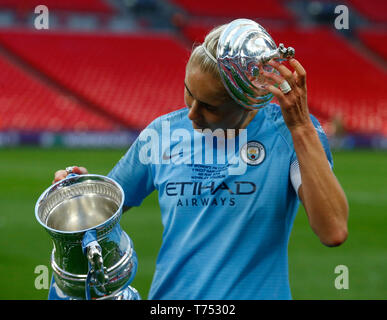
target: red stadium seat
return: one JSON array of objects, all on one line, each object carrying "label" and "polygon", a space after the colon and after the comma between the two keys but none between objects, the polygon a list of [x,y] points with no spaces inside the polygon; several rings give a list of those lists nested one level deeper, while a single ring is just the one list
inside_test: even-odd
[{"label": "red stadium seat", "polygon": [[370,0],[366,1],[362,0],[347,0],[351,6],[355,8],[358,12],[367,18],[371,21],[376,22],[382,22],[382,23],[387,21],[387,1],[383,0]]},{"label": "red stadium seat", "polygon": [[36,6],[41,5],[46,5],[49,9],[67,11],[91,12],[98,13],[113,13],[113,8],[109,6],[107,1],[99,0],[43,0],[45,1],[37,0],[22,0],[18,1],[12,0],[0,0],[0,8],[6,8],[13,9],[19,12],[28,12],[33,13]]},{"label": "red stadium seat", "polygon": [[375,64],[364,57],[343,38],[329,30],[316,29],[307,31],[295,30],[279,31],[269,30],[276,42],[283,42],[287,45],[295,46],[296,52],[296,57],[301,61],[308,73],[308,96],[311,109],[329,118],[339,113],[343,115],[344,126],[352,122],[354,127],[347,125],[348,129],[369,133],[381,132],[383,124],[387,121],[387,116],[385,112],[387,105],[384,83],[387,79],[387,73]]},{"label": "red stadium seat", "polygon": [[190,23],[183,27],[182,32],[185,37],[193,43],[201,43],[203,42],[206,35],[210,30],[216,26],[215,24],[211,25],[209,25],[198,22],[199,23]]},{"label": "red stadium seat", "polygon": [[[353,48],[342,38],[330,30],[321,28],[307,29],[303,30],[294,28],[283,30],[274,29],[266,28],[277,44],[282,42],[287,46],[293,46],[296,51],[296,56],[308,72],[308,99],[311,112],[316,115],[323,124],[327,124],[333,118],[340,114],[347,130],[368,133],[381,133],[387,121],[387,102],[384,85],[387,80],[387,74],[370,61],[364,57]],[[184,35],[193,42],[202,42],[206,34],[213,26],[196,25],[188,26],[183,30]]]},{"label": "red stadium seat", "polygon": [[0,131],[7,130],[34,131],[109,131],[115,128],[114,124],[110,121],[102,117],[95,114],[70,98],[47,86],[37,79],[27,74],[19,68],[0,56],[0,68],[2,71],[0,75],[0,83],[2,94],[0,100]]},{"label": "red stadium seat", "polygon": [[270,19],[292,20],[294,18],[289,11],[277,0],[246,0],[240,3],[234,1],[226,2],[222,0],[194,0],[196,1],[188,0],[172,0],[175,4],[180,6],[186,10],[189,13],[195,16],[227,17],[261,18]]},{"label": "red stadium seat", "polygon": [[[333,3],[336,5],[346,5],[349,9],[349,15],[354,10],[365,18],[371,22],[380,23],[385,23],[387,20],[387,1],[383,0],[348,0],[344,1],[340,0],[316,0],[316,2],[329,3]],[[293,1],[291,0],[285,0],[288,1]]]},{"label": "red stadium seat", "polygon": [[379,55],[387,62],[387,30],[362,29],[358,31],[358,35],[365,45],[371,49],[373,51]]},{"label": "red stadium seat", "polygon": [[100,110],[111,116],[120,118],[129,127],[135,129],[141,129],[158,116],[184,106],[183,95],[183,82],[185,70],[185,64],[188,58],[187,50],[170,37],[161,35],[137,35],[52,33],[54,32],[0,32],[0,42],[54,81],[71,90],[94,105],[99,106]]},{"label": "red stadium seat", "polygon": [[[52,80],[90,102],[106,114],[114,118],[119,118],[128,126],[134,129],[141,129],[158,116],[184,106],[183,91],[184,68],[189,52],[171,37],[158,34],[143,35],[81,34],[49,32],[3,31],[0,35],[0,43],[39,70]],[[277,44],[281,42],[296,49],[296,57],[304,66],[308,73],[308,99],[311,112],[317,116],[324,126],[339,113],[347,130],[368,133],[385,133],[387,119],[384,83],[387,79],[387,74],[376,65],[364,57],[342,38],[330,30],[321,28],[280,30],[267,28]],[[201,41],[210,28],[204,27],[193,32],[191,39]]]}]

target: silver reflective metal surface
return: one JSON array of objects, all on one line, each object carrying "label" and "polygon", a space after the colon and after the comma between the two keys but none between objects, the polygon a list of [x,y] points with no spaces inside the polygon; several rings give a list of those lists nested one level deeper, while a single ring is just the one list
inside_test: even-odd
[{"label": "silver reflective metal surface", "polygon": [[[134,297],[134,295],[128,295],[128,288],[135,275],[137,268],[137,257],[131,240],[127,234],[123,232],[119,224],[124,200],[124,194],[120,185],[110,178],[98,175],[77,175],[67,178],[48,188],[39,198],[35,207],[35,215],[39,223],[44,227],[51,237],[54,245],[51,258],[54,280],[52,291],[72,299],[86,299],[88,291],[91,299],[125,299],[125,297]],[[95,236],[95,241],[91,241],[85,248],[83,243],[85,235],[91,233]]]},{"label": "silver reflective metal surface", "polygon": [[47,219],[47,226],[54,229],[64,231],[77,231],[92,228],[102,223],[111,217],[118,209],[119,204],[113,200],[103,196],[91,193],[65,200],[54,207]]},{"label": "silver reflective metal surface", "polygon": [[282,43],[277,47],[274,41],[264,28],[259,24],[252,20],[246,19],[237,19],[228,24],[219,39],[217,50],[217,60],[219,69],[223,83],[232,98],[242,106],[250,110],[261,108],[268,104],[274,96],[262,86],[267,83],[265,78],[259,74],[261,68],[268,72],[276,72],[274,68],[266,64],[270,60],[274,58],[281,60],[293,57],[295,52],[293,48],[285,48]]},{"label": "silver reflective metal surface", "polygon": [[79,232],[89,229],[105,222],[114,215],[117,215],[123,200],[123,193],[119,186],[114,182],[109,180],[105,177],[94,175],[85,175],[81,176],[75,176],[60,182],[49,189],[40,200],[37,215],[38,220],[45,226],[55,231],[64,232]]}]

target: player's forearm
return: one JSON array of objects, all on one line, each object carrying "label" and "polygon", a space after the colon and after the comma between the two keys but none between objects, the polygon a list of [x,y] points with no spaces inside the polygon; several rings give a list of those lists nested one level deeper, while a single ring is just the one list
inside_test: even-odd
[{"label": "player's forearm", "polygon": [[348,204],[344,192],[332,171],[327,160],[324,150],[321,144],[317,133],[311,122],[309,125],[292,130],[292,134],[294,145],[300,168],[302,183],[299,192],[300,197],[306,210],[311,227],[320,239],[323,244],[330,246],[335,246],[340,244],[345,241],[347,234]]}]

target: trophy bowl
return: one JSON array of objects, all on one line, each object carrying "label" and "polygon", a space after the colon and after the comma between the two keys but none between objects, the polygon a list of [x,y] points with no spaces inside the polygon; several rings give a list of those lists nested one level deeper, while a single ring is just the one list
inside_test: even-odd
[{"label": "trophy bowl", "polygon": [[263,87],[268,82],[260,73],[260,69],[270,72],[277,72],[274,68],[267,64],[268,60],[275,59],[281,61],[293,57],[295,52],[293,48],[285,48],[282,43],[277,47],[274,41],[267,31],[259,24],[253,20],[245,19],[237,19],[228,24],[220,36],[217,48],[217,58],[218,66],[223,84],[228,92],[235,101],[245,108],[251,110],[262,108],[272,100],[273,95]]},{"label": "trophy bowl", "polygon": [[59,183],[47,191],[40,200],[36,211],[38,220],[45,228],[62,233],[68,232],[72,233],[82,232],[91,228],[100,227],[106,223],[115,216],[120,215],[120,209],[123,204],[123,191],[119,185],[100,176],[94,175],[84,175],[82,176],[75,176]]},{"label": "trophy bowl", "polygon": [[48,188],[39,198],[35,207],[35,216],[39,223],[44,227],[51,237],[54,245],[51,256],[51,266],[53,270],[53,280],[50,288],[49,299],[56,299],[60,297],[67,299],[124,299],[137,300],[139,296],[135,289],[129,286],[135,275],[137,268],[137,258],[131,239],[121,228],[119,222],[121,217],[124,200],[124,193],[120,185],[114,180],[104,176],[88,174],[89,175],[72,175]]}]

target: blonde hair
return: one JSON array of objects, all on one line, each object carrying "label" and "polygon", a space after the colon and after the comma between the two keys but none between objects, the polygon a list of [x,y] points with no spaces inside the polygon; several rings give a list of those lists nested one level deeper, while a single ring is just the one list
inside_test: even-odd
[{"label": "blonde hair", "polygon": [[[189,59],[186,66],[186,70],[193,66],[199,67],[201,71],[209,73],[222,84],[220,75],[217,63],[212,59],[216,59],[218,42],[221,34],[226,27],[227,23],[214,28],[207,34],[203,43],[195,45],[192,51]],[[231,98],[228,94],[226,90],[223,85],[222,86],[223,90],[224,88],[225,97]]]}]

